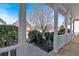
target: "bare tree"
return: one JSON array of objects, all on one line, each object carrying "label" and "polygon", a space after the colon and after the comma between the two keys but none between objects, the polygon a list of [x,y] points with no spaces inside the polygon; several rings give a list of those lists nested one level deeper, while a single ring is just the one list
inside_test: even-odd
[{"label": "bare tree", "polygon": [[29,14],[29,19],[31,23],[33,26],[34,27],[36,28],[34,29],[39,29],[40,31],[40,28],[42,33],[44,36],[45,30],[46,32],[47,27],[51,26],[49,25],[53,26],[53,16],[54,14],[53,9],[48,6],[44,4],[33,4],[33,9],[29,12],[28,16]]}]

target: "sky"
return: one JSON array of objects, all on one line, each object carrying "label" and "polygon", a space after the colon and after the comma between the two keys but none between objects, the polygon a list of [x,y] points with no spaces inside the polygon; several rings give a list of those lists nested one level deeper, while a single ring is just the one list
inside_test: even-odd
[{"label": "sky", "polygon": [[0,18],[2,18],[7,24],[11,24],[17,20],[18,20],[18,4],[16,4],[8,3],[10,4],[6,3],[0,3]]},{"label": "sky", "polygon": [[[58,25],[59,27],[63,24],[65,17],[59,13],[58,14]],[[27,12],[30,12],[33,6],[33,5],[29,3],[28,5],[27,3],[26,9],[27,7]],[[44,7],[45,9],[45,6]]]},{"label": "sky", "polygon": [[[11,4],[13,3],[0,3],[0,18],[2,18],[7,24],[11,24],[17,21],[18,19],[18,4],[16,3]],[[33,5],[31,4],[27,4],[26,7],[26,13],[29,13],[32,9]],[[64,22],[64,18],[60,13],[58,18],[59,20],[59,24],[62,24],[63,20]]]},{"label": "sky", "polygon": [[27,10],[25,11],[30,12],[32,8],[33,7],[31,3],[27,3],[26,8]]}]

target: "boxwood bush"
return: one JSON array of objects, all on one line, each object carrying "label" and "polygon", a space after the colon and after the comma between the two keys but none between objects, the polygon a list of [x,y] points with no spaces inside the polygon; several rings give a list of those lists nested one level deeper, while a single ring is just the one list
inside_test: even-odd
[{"label": "boxwood bush", "polygon": [[47,40],[51,40],[49,41],[53,42],[53,38],[54,32],[49,33],[51,32],[45,32],[46,41]]},{"label": "boxwood bush", "polygon": [[0,25],[0,48],[13,45],[17,43],[18,41],[18,27],[11,25]]},{"label": "boxwood bush", "polygon": [[58,31],[58,35],[66,34],[65,33],[65,28],[63,28]]},{"label": "boxwood bush", "polygon": [[[65,28],[63,28],[58,31],[58,35],[66,34],[65,33]],[[68,29],[68,33],[70,33],[70,29]]]},{"label": "boxwood bush", "polygon": [[44,34],[45,38],[42,37],[42,33],[37,30],[33,29],[35,30],[30,31],[28,35],[30,40],[30,41],[28,42],[33,43],[37,46],[43,50],[48,51],[46,52],[51,52],[49,51],[53,50],[53,34],[54,32],[49,33],[51,32],[45,32],[45,36]]},{"label": "boxwood bush", "polygon": [[31,43],[38,41],[38,43],[40,43],[42,39],[42,35],[40,31],[39,33],[39,31],[34,29],[34,30],[29,32],[28,35]]}]

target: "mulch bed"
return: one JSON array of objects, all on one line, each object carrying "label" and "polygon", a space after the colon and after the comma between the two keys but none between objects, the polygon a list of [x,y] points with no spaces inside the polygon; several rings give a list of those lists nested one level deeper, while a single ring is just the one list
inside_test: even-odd
[{"label": "mulch bed", "polygon": [[49,53],[49,52],[53,50],[53,44],[54,43],[50,44],[45,41],[41,42],[42,43],[35,42],[34,45],[45,51]]}]

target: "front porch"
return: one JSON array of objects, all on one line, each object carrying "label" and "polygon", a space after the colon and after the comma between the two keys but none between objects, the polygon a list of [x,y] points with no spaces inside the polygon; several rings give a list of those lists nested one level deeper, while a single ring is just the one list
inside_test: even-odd
[{"label": "front porch", "polygon": [[[71,5],[69,5],[70,7],[68,8],[65,7],[66,5],[68,7],[68,5],[65,4],[52,4],[54,3],[50,4],[51,3],[47,4],[47,5],[52,8],[54,9],[54,35],[53,46],[53,50],[52,51],[48,53],[37,47],[32,44],[26,42],[27,38],[26,40],[26,5],[28,4],[21,3],[23,4],[19,4],[19,25],[18,40],[18,44],[17,45],[9,46],[11,47],[0,48],[0,54],[6,52],[8,52],[8,56],[12,55],[11,54],[11,52],[9,51],[16,49],[16,56],[52,56],[67,55],[79,55],[78,49],[79,51],[79,45],[78,47],[79,43],[79,39],[78,41],[79,37],[79,36],[75,37],[74,34],[75,33],[74,30],[74,21],[79,19],[77,16],[76,18],[76,14],[77,13],[73,13],[73,11],[71,11],[72,8],[73,10],[73,6],[70,10],[69,8],[71,7]],[[65,23],[64,21],[65,27],[65,34],[61,35],[58,35],[58,12],[62,14],[65,18]],[[68,27],[67,29],[68,25],[68,20],[70,20],[70,24],[69,22],[70,28],[70,33],[68,33]],[[78,8],[79,4],[78,6],[75,8]],[[75,12],[77,11],[74,11]]]}]

